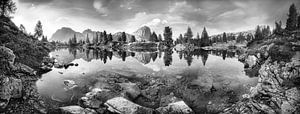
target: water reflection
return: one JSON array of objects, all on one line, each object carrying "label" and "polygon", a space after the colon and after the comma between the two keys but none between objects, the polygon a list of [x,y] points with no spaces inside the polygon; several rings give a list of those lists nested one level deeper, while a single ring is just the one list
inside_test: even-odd
[{"label": "water reflection", "polygon": [[[119,58],[123,59],[121,60],[125,62],[127,57],[133,57],[139,61],[141,63],[145,64],[149,64],[152,60],[153,62],[157,60],[157,58],[161,58],[163,55],[163,61],[165,66],[171,66],[173,61],[172,57],[174,52],[176,52],[180,60],[184,59],[189,67],[193,62],[193,58],[201,59],[203,66],[205,66],[206,62],[209,57],[209,55],[213,55],[217,56],[222,57],[223,60],[226,60],[226,58],[234,58],[241,54],[237,51],[229,50],[215,50],[207,51],[209,50],[196,49],[192,51],[174,51],[171,49],[154,51],[144,52],[141,51],[137,52],[128,51],[120,50],[97,49],[93,49],[73,48],[68,48],[68,53],[72,55],[72,57],[68,57],[69,62],[79,58],[81,58],[89,62],[94,59],[99,60],[100,60],[104,63],[107,63],[108,60],[112,60],[114,55],[115,58]],[[66,63],[66,61],[62,60],[59,61],[61,62]]]},{"label": "water reflection", "polygon": [[[225,98],[235,99],[243,94],[248,90],[250,86],[256,85],[258,79],[251,78],[245,75],[243,63],[239,62],[236,57],[240,53],[236,51],[221,50],[209,51],[198,49],[191,51],[161,50],[152,51],[129,51],[119,50],[99,49],[69,48],[52,51],[50,55],[56,58],[58,62],[67,63],[78,63],[78,66],[72,66],[66,69],[53,68],[53,70],[43,75],[41,79],[37,83],[39,93],[52,101],[61,102],[64,104],[76,104],[75,102],[91,88],[102,87],[106,75],[110,75],[112,73],[120,74],[125,77],[135,78],[147,76],[160,77],[166,77],[177,80],[175,95],[190,99],[183,99],[193,108],[199,110],[203,110],[209,102],[215,102],[221,104]],[[73,80],[78,84],[78,88],[71,91],[64,91],[64,80]],[[208,95],[200,92],[204,90],[213,89],[217,90],[217,91]],[[235,94],[229,94],[226,92],[232,92]],[[224,89],[224,87],[228,87],[228,89]],[[236,96],[233,98],[230,96]]]}]

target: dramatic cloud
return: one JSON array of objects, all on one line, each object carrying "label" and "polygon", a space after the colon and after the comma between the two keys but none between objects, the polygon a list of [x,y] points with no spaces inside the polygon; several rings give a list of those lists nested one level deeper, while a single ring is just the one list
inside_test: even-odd
[{"label": "dramatic cloud", "polygon": [[173,31],[173,37],[176,38],[181,33],[185,33],[188,26],[192,28],[194,35],[201,32],[205,26],[210,34],[215,34],[225,32],[235,32],[253,29],[258,25],[263,25],[267,24],[273,26],[273,23],[277,20],[282,20],[284,24],[285,22],[289,6],[293,3],[298,7],[300,7],[300,0],[16,0],[18,9],[13,20],[18,24],[24,24],[28,31],[32,31],[37,21],[41,20],[44,28],[45,34],[51,37],[52,34],[58,29],[65,26],[70,27],[77,31],[82,31],[88,28],[101,31],[105,30],[109,32],[116,32],[120,31],[133,32],[141,26],[149,26],[154,31],[161,34],[165,26],[171,26]]}]

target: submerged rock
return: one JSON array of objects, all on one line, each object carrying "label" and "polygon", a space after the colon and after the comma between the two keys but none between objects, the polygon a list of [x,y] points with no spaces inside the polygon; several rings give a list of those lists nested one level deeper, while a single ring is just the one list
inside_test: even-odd
[{"label": "submerged rock", "polygon": [[88,92],[85,96],[81,98],[81,104],[85,106],[85,107],[94,108],[92,109],[97,109],[101,108],[100,105],[101,105],[109,99],[113,98],[115,95],[114,93],[109,90],[103,89],[95,88],[90,92]]},{"label": "submerged rock", "polygon": [[161,107],[156,109],[159,113],[166,114],[170,114],[168,113],[173,114],[192,114],[194,113],[192,109],[183,101],[179,101],[177,102],[171,103],[169,104],[165,107]]},{"label": "submerged rock", "polygon": [[154,110],[153,109],[144,107],[134,103],[122,97],[118,97],[111,99],[106,102],[105,105],[107,106],[109,111],[114,113],[125,114],[152,114]]},{"label": "submerged rock", "polygon": [[77,85],[75,82],[76,81],[70,80],[64,80],[64,84],[67,86],[63,89],[68,90],[72,89],[78,86]]},{"label": "submerged rock", "polygon": [[141,91],[139,87],[134,83],[121,83],[118,85],[120,85],[124,92],[125,96],[131,99],[134,99],[138,97],[141,93]]}]

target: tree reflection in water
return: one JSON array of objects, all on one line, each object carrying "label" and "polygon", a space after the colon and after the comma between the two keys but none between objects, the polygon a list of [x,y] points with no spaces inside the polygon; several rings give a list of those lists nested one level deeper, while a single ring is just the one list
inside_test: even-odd
[{"label": "tree reflection in water", "polygon": [[[226,60],[226,58],[230,58],[237,57],[236,55],[242,54],[240,52],[233,50],[212,50],[208,51],[208,50],[197,49],[186,51],[187,50],[181,51],[175,51],[171,49],[162,50],[147,52],[140,51],[138,52],[126,51],[122,50],[118,50],[98,49],[91,49],[73,48],[69,48],[68,50],[70,54],[72,54],[74,59],[79,57],[77,57],[79,52],[80,53],[84,53],[86,57],[80,57],[87,61],[94,59],[98,60],[99,59],[105,63],[109,60],[113,60],[113,56],[117,58],[121,58],[122,61],[126,61],[126,58],[130,56],[135,58],[139,61],[145,64],[146,64],[150,63],[151,59],[154,63],[157,59],[157,58],[161,58],[163,55],[163,61],[165,66],[169,66],[172,65],[173,59],[172,54],[173,56],[173,52],[177,53],[180,60],[182,59],[186,60],[187,65],[190,66],[192,65],[193,61],[194,58],[198,59],[202,59],[201,60],[204,67],[209,56],[209,54],[222,57],[223,60]],[[92,55],[90,55],[90,52],[92,52]]]}]

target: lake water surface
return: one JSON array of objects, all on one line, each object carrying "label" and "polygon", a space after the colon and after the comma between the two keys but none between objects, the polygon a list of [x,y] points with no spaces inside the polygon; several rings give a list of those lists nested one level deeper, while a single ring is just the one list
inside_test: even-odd
[{"label": "lake water surface", "polygon": [[[129,52],[123,51],[101,50],[68,49],[59,49],[50,53],[50,56],[55,57],[60,63],[78,63],[78,66],[71,66],[67,68],[57,69],[59,68],[53,68],[53,70],[45,74],[43,74],[41,79],[36,82],[39,93],[50,103],[56,104],[59,106],[76,104],[79,98],[81,97],[92,88],[101,85],[101,83],[97,83],[97,75],[102,73],[109,72],[118,73],[128,77],[141,76],[145,76],[164,77],[168,76],[179,77],[191,77],[192,79],[188,82],[191,85],[197,85],[205,87],[209,87],[214,86],[217,90],[222,88],[225,85],[235,92],[238,98],[249,91],[249,87],[256,85],[257,81],[257,77],[251,78],[245,75],[243,63],[239,62],[237,58],[237,53],[228,51],[206,51],[202,50],[186,51],[180,51],[170,50],[151,52]],[[74,80],[78,87],[71,90],[67,90],[63,80]],[[199,100],[207,102],[212,101],[220,96],[213,97],[209,96],[200,96],[203,98],[198,98]]]}]

